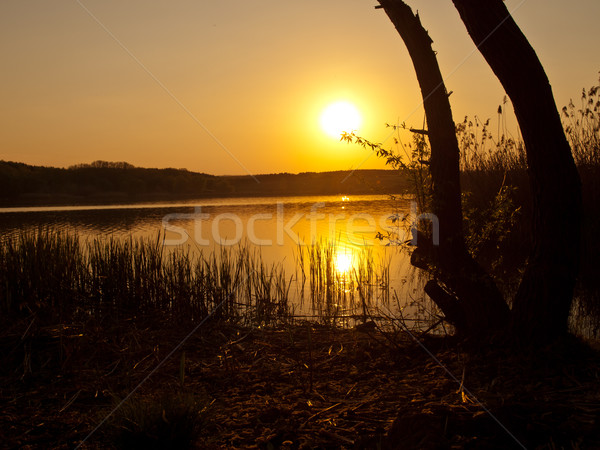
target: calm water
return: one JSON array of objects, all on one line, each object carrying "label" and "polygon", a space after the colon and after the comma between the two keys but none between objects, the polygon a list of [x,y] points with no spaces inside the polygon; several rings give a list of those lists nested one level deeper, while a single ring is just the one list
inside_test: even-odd
[{"label": "calm water", "polygon": [[[391,219],[392,215],[409,216],[411,204],[408,199],[391,199],[386,196],[327,196],[315,197],[238,198],[204,199],[184,202],[94,206],[0,208],[0,229],[3,239],[21,232],[48,228],[78,233],[82,237],[155,237],[161,232],[166,249],[186,248],[192,252],[208,254],[226,246],[246,245],[259,251],[266,264],[280,264],[291,277],[296,272],[299,253],[306,250],[313,243],[335,242],[335,268],[342,276],[352,273],[353,267],[362,255],[370,254],[376,272],[389,265],[388,297],[393,299],[395,292],[403,307],[422,294],[420,288],[413,281],[414,275],[407,253],[395,246],[389,246],[376,238],[377,233],[392,231],[405,235]],[[297,285],[289,294],[295,302],[302,303],[303,294]],[[386,295],[379,289],[375,289],[371,295],[377,297]]]}]

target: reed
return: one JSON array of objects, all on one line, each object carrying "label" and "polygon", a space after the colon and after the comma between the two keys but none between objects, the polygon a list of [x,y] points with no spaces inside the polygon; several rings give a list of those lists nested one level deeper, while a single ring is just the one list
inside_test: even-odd
[{"label": "reed", "polygon": [[364,315],[364,308],[389,299],[389,261],[375,262],[372,250],[367,248],[347,254],[352,266],[340,268],[337,258],[341,248],[338,242],[324,241],[299,249],[295,276],[288,276],[280,263],[265,263],[259,251],[244,244],[234,247],[221,247],[208,255],[185,247],[165,250],[161,236],[133,238],[97,237],[85,240],[74,234],[46,229],[3,240],[0,244],[0,312],[7,317],[35,317],[43,324],[70,323],[83,320],[108,321],[116,324],[159,319],[163,322],[198,322],[212,312],[217,319],[253,325],[271,325],[294,320],[293,298],[303,298],[305,283],[308,284],[313,316],[328,323],[346,325],[358,311]]},{"label": "reed", "polygon": [[587,89],[583,89],[578,107],[577,108],[572,100],[568,106],[563,107],[562,111],[566,134],[572,148],[574,159],[579,167],[600,167],[600,84]]},{"label": "reed", "polygon": [[46,323],[69,322],[81,315],[103,320],[109,318],[118,322],[134,318],[140,320],[160,315],[162,320],[198,322],[213,311],[218,319],[263,323],[271,323],[284,320],[290,316],[289,294],[291,284],[281,266],[264,264],[259,253],[252,253],[244,246],[233,248],[224,247],[208,255],[191,253],[189,249],[180,248],[165,252],[161,235],[150,238],[94,238],[84,241],[74,234],[46,229],[3,240],[0,245],[0,311],[5,315],[27,316],[34,315]]},{"label": "reed", "polygon": [[[364,320],[365,316],[375,314],[380,303],[389,302],[390,292],[390,264],[389,260],[375,261],[372,248],[365,246],[357,250],[348,251],[338,240],[321,240],[308,246],[297,248],[301,254],[296,260],[308,265],[301,270],[302,278],[308,280],[310,303],[314,316],[326,324],[347,326],[352,325],[358,320]],[[340,262],[340,254],[343,255],[344,268]]]},{"label": "reed", "polygon": [[53,233],[49,230],[39,230],[35,232],[24,233],[4,240],[0,246],[0,262],[1,266],[0,279],[0,310],[4,313],[17,311],[23,314],[30,314],[43,306],[51,315],[52,320],[59,320],[68,314],[75,301],[85,296],[87,280],[84,257],[80,251],[81,245],[77,236],[61,233]]},{"label": "reed", "polygon": [[598,85],[582,90],[578,106],[572,101],[562,109],[567,138],[570,142],[582,181],[583,205],[584,212],[582,234],[582,256],[577,291],[578,298],[572,316],[575,322],[581,322],[586,334],[600,337],[600,279],[598,275],[600,271],[600,262],[598,258],[600,251],[600,237],[597,232],[600,227],[600,80]]}]

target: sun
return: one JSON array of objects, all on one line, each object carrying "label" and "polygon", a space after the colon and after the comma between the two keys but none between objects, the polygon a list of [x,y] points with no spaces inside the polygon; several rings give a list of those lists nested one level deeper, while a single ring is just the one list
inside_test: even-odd
[{"label": "sun", "polygon": [[322,113],[320,119],[320,123],[323,130],[328,134],[333,137],[339,138],[343,132],[349,132],[356,131],[361,124],[362,120],[361,115],[357,108],[352,103],[345,101],[338,101],[327,106]]}]

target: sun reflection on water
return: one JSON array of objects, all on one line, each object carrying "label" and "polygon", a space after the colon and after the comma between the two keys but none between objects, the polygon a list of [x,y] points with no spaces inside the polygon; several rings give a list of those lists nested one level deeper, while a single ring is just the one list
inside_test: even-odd
[{"label": "sun reflection on water", "polygon": [[344,276],[349,275],[352,268],[352,254],[347,251],[338,251],[335,256],[334,265],[335,269],[339,275]]}]

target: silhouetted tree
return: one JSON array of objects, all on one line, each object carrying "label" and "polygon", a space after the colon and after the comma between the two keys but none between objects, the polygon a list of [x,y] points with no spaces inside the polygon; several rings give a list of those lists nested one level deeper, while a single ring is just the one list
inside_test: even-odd
[{"label": "silhouetted tree", "polygon": [[[546,343],[567,332],[567,323],[578,269],[581,214],[581,188],[578,173],[565,136],[549,83],[539,59],[501,0],[453,0],[469,33],[511,99],[524,139],[534,201],[533,248],[513,306],[512,315],[513,333],[537,344]],[[431,250],[432,245],[420,246],[413,256],[434,257],[446,289],[437,283],[428,285],[428,294],[457,325],[469,334],[485,332],[486,325],[504,325],[507,309],[498,305],[502,300],[480,267],[467,257],[461,227],[461,214],[458,159],[459,155],[449,102],[429,36],[423,28],[417,15],[402,0],[379,0],[405,43],[414,65],[423,96],[431,148],[431,173],[434,184],[433,207],[440,221],[440,245],[437,252]],[[477,325],[478,316],[484,322],[484,327]],[[495,322],[493,314],[500,314]]]},{"label": "silhouetted tree", "polygon": [[463,222],[462,215],[459,160],[460,153],[449,100],[430,37],[421,24],[419,16],[414,14],[409,6],[402,1],[380,0],[381,5],[403,39],[413,63],[422,94],[428,128],[427,132],[431,148],[430,168],[432,181],[432,209],[439,220],[439,246],[433,246],[429,240],[418,239],[418,246],[411,258],[414,265],[430,270],[435,274],[435,279],[426,284],[425,291],[438,305],[449,320],[455,324],[459,332],[470,335],[479,335],[497,330],[506,325],[509,315],[509,309],[493,280],[471,256],[466,248],[462,227]]},{"label": "silhouetted tree", "polygon": [[579,175],[558,113],[549,81],[534,50],[514,20],[502,0],[452,0],[472,39],[501,83],[511,100],[524,139],[533,198],[533,246],[525,272],[513,304],[513,329],[525,339],[543,343],[568,332],[568,320],[579,263],[581,215],[581,185]]}]

